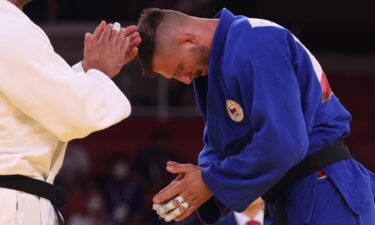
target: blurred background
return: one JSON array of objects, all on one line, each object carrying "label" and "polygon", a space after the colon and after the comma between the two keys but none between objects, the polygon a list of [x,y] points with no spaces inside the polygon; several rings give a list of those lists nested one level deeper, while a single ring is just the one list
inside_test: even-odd
[{"label": "blurred background", "polygon": [[[102,18],[108,22],[120,21],[123,26],[137,23],[138,17],[143,8],[152,7],[175,9],[195,16],[212,17],[223,7],[230,9],[233,13],[272,20],[291,30],[312,52],[321,63],[327,75],[333,90],[352,114],[352,126],[351,135],[346,141],[358,160],[371,170],[375,170],[375,1],[351,1],[325,0],[306,1],[290,0],[282,1],[260,0],[141,0],[134,1],[123,0],[35,0],[25,8],[26,14],[45,30],[57,52],[72,65],[80,61],[82,54],[84,32],[92,32]],[[104,131],[95,133],[84,139],[75,141],[69,145],[63,168],[58,178],[58,182],[63,183],[68,193],[68,204],[63,211],[68,225],[158,225],[164,223],[155,216],[151,209],[151,197],[174,178],[165,172],[165,162],[171,160],[186,163],[196,163],[197,156],[202,146],[203,122],[196,107],[192,87],[163,79],[142,77],[139,63],[135,60],[123,69],[122,74],[115,78],[115,82],[128,97],[133,105],[133,114],[130,118]],[[199,225],[195,214],[181,224]]]}]

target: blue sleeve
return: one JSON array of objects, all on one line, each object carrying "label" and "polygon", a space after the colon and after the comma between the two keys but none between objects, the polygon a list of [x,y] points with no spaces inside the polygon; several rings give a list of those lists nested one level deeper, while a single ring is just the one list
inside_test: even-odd
[{"label": "blue sleeve", "polygon": [[214,162],[207,167],[203,168],[203,178],[215,197],[227,207],[238,212],[245,210],[249,204],[268,190],[293,166],[303,159],[307,152],[308,144],[308,138],[301,106],[301,98],[297,80],[290,58],[290,53],[286,51],[288,43],[276,38],[274,41],[264,42],[254,57],[249,58],[248,62],[243,65],[236,76],[240,83],[249,86],[244,88],[242,96],[250,96],[245,90],[254,90],[250,99],[242,99],[245,112],[250,118],[253,134],[252,141],[241,150],[238,154],[227,157],[223,160]]},{"label": "blue sleeve", "polygon": [[206,167],[207,167],[211,164],[216,161],[220,161],[224,159],[224,158],[220,152],[214,149],[212,145],[209,143],[207,133],[207,128],[205,124],[204,133],[204,139],[203,137],[204,146],[199,155],[198,160],[198,165],[203,168]]}]

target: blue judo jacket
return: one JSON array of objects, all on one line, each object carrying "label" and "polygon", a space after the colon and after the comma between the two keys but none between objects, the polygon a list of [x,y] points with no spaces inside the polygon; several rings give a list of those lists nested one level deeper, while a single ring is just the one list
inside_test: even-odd
[{"label": "blue judo jacket", "polygon": [[[199,156],[198,163],[203,169],[202,175],[204,180],[214,195],[223,205],[237,212],[243,211],[250,203],[263,194],[279,181],[289,169],[306,157],[337,141],[346,137],[349,133],[350,115],[331,90],[327,78],[317,60],[301,42],[286,29],[270,21],[234,15],[224,8],[216,17],[220,19],[211,47],[208,76],[195,79],[193,83],[199,108],[205,120],[204,139],[204,147]],[[371,189],[371,173],[352,158],[332,164],[324,169],[354,213],[359,213],[374,203],[374,195]],[[308,223],[313,205],[317,174],[311,174],[282,192],[286,200],[288,217],[291,224]]]}]

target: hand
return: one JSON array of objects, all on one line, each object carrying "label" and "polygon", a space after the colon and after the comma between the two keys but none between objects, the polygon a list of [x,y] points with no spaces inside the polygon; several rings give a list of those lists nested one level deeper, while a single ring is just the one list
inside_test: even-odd
[{"label": "hand", "polygon": [[[141,39],[139,34],[137,31],[137,26],[133,25],[131,25],[125,28],[125,37],[128,37],[130,42],[124,59],[124,65],[131,61],[138,53],[138,48],[137,46],[141,43]],[[96,28],[94,33],[93,36],[93,44],[95,45],[98,41],[105,27],[105,23],[103,20],[100,25]]]},{"label": "hand", "polygon": [[129,37],[126,37],[126,30],[122,28],[120,31],[112,30],[112,24],[106,24],[103,20],[95,30],[93,34],[87,32],[85,36],[84,49],[84,60],[82,61],[82,65],[85,71],[92,69],[97,69],[103,72],[112,78],[118,74],[125,63],[125,55],[127,55],[128,50],[130,42]]},{"label": "hand", "polygon": [[[181,164],[174,162],[167,162],[167,171],[174,174],[179,174],[179,176],[166,187],[154,196],[153,200],[154,204],[161,205],[165,203],[167,210],[159,210],[158,214],[165,217],[169,216],[170,219],[171,215],[177,221],[183,220],[189,216],[198,208],[212,196],[212,192],[209,190],[202,177],[202,172],[200,167],[195,165],[189,164]],[[179,196],[183,198],[181,202],[175,202],[180,198],[175,198]],[[179,207],[186,203],[187,207]],[[177,208],[179,210],[176,212]]]},{"label": "hand", "polygon": [[128,49],[126,53],[124,61],[124,65],[131,61],[138,53],[138,48],[137,46],[141,43],[141,39],[139,34],[137,31],[137,26],[133,25],[132,25],[125,28],[125,35],[127,38],[128,36],[130,41]]},{"label": "hand", "polygon": [[[137,46],[141,43],[141,39],[139,34],[137,31],[137,26],[133,25],[132,25],[125,28],[125,37],[129,37],[129,41],[130,41],[124,60],[124,65],[131,61],[138,53],[138,48]],[[105,27],[105,23],[103,20],[101,23],[96,29],[93,35],[93,44],[95,45],[99,39]]]}]

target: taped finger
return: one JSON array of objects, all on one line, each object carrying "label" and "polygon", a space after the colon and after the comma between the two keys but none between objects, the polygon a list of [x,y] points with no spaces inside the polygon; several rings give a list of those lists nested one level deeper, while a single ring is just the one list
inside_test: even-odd
[{"label": "taped finger", "polygon": [[157,210],[163,205],[159,204],[153,204],[152,209],[156,211]]},{"label": "taped finger", "polygon": [[169,222],[175,219],[186,212],[189,206],[190,205],[186,202],[183,203],[177,208],[169,213],[163,217],[167,223],[168,222]]},{"label": "taped finger", "polygon": [[[166,215],[165,218],[164,218],[166,222],[169,222],[173,220],[184,212],[186,210],[182,207],[179,207],[177,208]],[[182,210],[179,209],[181,208]]]},{"label": "taped finger", "polygon": [[189,208],[189,204],[187,202],[183,202],[179,207],[183,207],[185,210]]},{"label": "taped finger", "polygon": [[163,205],[157,209],[157,214],[162,215],[160,214],[165,214],[179,206],[184,200],[182,196],[177,196],[177,197],[170,201],[164,205]]},{"label": "taped finger", "polygon": [[112,30],[118,31],[119,33],[121,26],[121,24],[117,22],[116,21],[113,25]]}]

